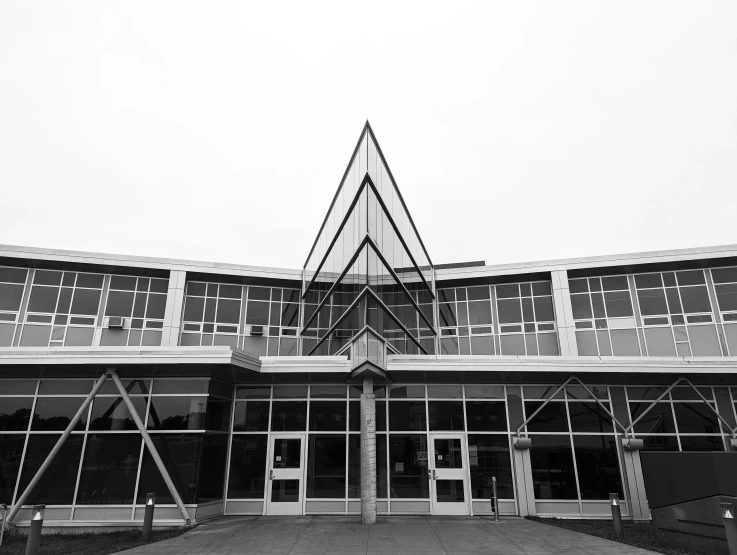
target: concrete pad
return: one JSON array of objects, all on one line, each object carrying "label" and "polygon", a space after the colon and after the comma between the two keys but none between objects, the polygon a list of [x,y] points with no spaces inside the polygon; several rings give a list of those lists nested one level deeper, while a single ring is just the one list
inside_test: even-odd
[{"label": "concrete pad", "polygon": [[320,554],[377,555],[400,554],[437,555],[469,555],[482,553],[496,555],[646,555],[652,552],[596,537],[519,518],[506,518],[500,524],[480,517],[380,516],[376,525],[364,527],[357,516],[286,516],[282,517],[225,517],[207,522],[178,537],[122,552],[127,555],[231,555],[243,553],[297,555]]}]

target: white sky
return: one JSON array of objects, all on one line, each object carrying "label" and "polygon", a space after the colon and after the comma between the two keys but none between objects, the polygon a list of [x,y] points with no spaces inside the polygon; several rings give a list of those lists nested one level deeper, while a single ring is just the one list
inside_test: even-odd
[{"label": "white sky", "polygon": [[303,264],[341,178],[365,120],[369,119],[434,263],[484,259],[488,264],[672,248],[737,243],[737,1],[725,1],[537,2],[320,2],[32,1],[1,0],[0,5],[0,243],[298,268]]}]

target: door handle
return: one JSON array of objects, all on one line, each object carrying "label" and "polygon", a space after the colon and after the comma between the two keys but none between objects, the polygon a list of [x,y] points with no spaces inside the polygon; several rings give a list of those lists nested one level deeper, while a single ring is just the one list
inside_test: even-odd
[{"label": "door handle", "polygon": [[270,474],[269,479],[272,480],[274,479],[273,468],[271,471],[270,469]]},{"label": "door handle", "polygon": [[435,480],[437,479],[436,474],[436,472],[434,468],[432,471],[432,479]]}]

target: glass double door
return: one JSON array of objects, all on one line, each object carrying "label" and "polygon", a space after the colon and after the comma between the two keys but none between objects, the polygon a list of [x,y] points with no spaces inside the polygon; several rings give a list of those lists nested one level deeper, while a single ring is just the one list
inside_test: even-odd
[{"label": "glass double door", "polygon": [[431,510],[434,515],[471,515],[470,492],[465,444],[465,436],[461,434],[430,434],[429,470],[430,474]]},{"label": "glass double door", "polygon": [[306,438],[306,434],[296,433],[271,433],[269,442],[268,475],[266,510],[266,515],[301,515],[303,511]]}]

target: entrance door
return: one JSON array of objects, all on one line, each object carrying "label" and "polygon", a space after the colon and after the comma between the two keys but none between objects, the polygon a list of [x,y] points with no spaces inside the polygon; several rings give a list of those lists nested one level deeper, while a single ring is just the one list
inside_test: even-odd
[{"label": "entrance door", "polygon": [[437,515],[470,515],[470,503],[467,485],[467,475],[465,451],[465,437],[461,434],[430,434],[431,457],[430,461],[432,512]]},{"label": "entrance door", "polygon": [[304,487],[305,434],[293,433],[276,434],[272,433],[270,438],[269,481],[267,491],[266,514],[271,515],[301,515]]}]

